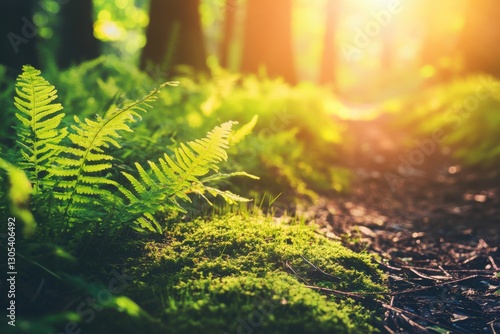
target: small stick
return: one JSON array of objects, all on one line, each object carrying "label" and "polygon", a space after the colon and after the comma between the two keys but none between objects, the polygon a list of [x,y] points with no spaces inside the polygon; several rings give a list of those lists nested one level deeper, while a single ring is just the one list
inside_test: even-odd
[{"label": "small stick", "polygon": [[312,267],[316,270],[320,272],[324,275],[332,278],[338,280],[340,280],[340,278],[328,273],[327,273],[318,267],[316,266],[304,257],[305,256],[300,255],[302,259],[306,262]]},{"label": "small stick", "polygon": [[499,271],[499,267],[496,264],[492,256],[490,256],[492,255],[488,256],[489,261],[491,262],[492,266],[495,271]]},{"label": "small stick", "polygon": [[450,281],[443,282],[432,286],[421,287],[419,288],[409,289],[402,291],[391,293],[392,296],[410,293],[426,290],[434,288],[452,284],[464,281],[475,278],[481,277],[483,276],[477,275],[472,275],[467,277]]}]

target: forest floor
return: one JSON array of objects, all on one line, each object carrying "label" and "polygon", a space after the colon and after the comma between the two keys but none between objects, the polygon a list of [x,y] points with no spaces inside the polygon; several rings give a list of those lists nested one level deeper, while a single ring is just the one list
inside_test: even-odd
[{"label": "forest floor", "polygon": [[500,333],[500,218],[500,192],[498,172],[487,174],[454,166],[451,158],[436,147],[433,153],[429,144],[427,153],[405,150],[402,144],[405,133],[396,133],[390,125],[390,116],[371,121],[348,121],[349,132],[354,135],[355,141],[343,155],[346,166],[352,168],[357,176],[349,194],[322,200],[312,207],[300,208],[301,213],[321,226],[323,232],[330,238],[342,240],[356,250],[365,249],[378,255],[380,266],[388,275],[391,298],[386,308],[383,332],[394,333]]}]

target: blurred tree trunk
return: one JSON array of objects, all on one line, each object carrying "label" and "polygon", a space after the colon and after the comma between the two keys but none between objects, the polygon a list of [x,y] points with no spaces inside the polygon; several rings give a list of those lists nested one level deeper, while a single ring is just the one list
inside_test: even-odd
[{"label": "blurred tree trunk", "polygon": [[93,7],[92,0],[87,0],[69,1],[60,1],[61,5],[61,13],[62,21],[60,46],[58,54],[58,67],[63,68],[91,59],[96,58],[100,55],[100,42],[94,37],[93,30],[94,19],[93,18]]},{"label": "blurred tree trunk", "polygon": [[220,54],[220,63],[223,68],[228,68],[229,64],[230,49],[233,38],[233,34],[235,29],[236,11],[236,0],[226,0],[225,7],[225,13],[223,27],[223,34],[219,52]]},{"label": "blurred tree trunk", "polygon": [[8,66],[16,75],[20,73],[22,65],[28,64],[39,68],[39,59],[37,49],[38,30],[33,23],[33,16],[35,9],[36,2],[31,0],[2,0],[0,3],[0,33],[1,37],[0,42],[0,64]]},{"label": "blurred tree trunk", "polygon": [[168,72],[172,72],[177,65],[187,65],[191,67],[196,71],[208,72],[206,61],[206,52],[199,11],[200,0],[152,0],[150,6],[150,22],[146,32],[147,42],[142,54],[140,68],[145,69],[151,65],[158,67],[163,71]]},{"label": "blurred tree trunk", "polygon": [[320,84],[336,84],[336,79],[335,68],[337,63],[338,57],[335,40],[337,25],[341,3],[339,0],[327,0],[325,15],[326,13],[326,23],[321,67],[320,72]]},{"label": "blurred tree trunk", "polygon": [[480,1],[470,1],[465,15],[465,24],[463,29],[459,48],[464,57],[466,72],[482,72],[491,74],[500,77],[500,8],[498,0],[482,0]]},{"label": "blurred tree trunk", "polygon": [[292,84],[296,83],[296,77],[293,62],[291,18],[292,12],[292,0],[251,0],[247,2],[242,65],[242,72],[249,73],[257,73],[260,67],[265,67],[268,75],[271,77],[282,77],[288,82]]}]

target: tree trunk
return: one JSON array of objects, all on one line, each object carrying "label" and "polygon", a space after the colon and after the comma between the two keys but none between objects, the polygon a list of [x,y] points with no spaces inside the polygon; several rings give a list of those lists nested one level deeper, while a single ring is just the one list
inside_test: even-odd
[{"label": "tree trunk", "polygon": [[500,78],[500,43],[497,42],[500,40],[500,7],[497,0],[482,0],[480,1],[470,1],[466,14],[466,19],[459,46],[464,58],[466,72],[482,72],[491,74]]},{"label": "tree trunk", "polygon": [[37,38],[38,31],[36,27],[33,23],[34,8],[36,3],[31,0],[1,0],[0,5],[0,64],[9,67],[11,72],[15,75],[20,74],[22,65],[29,64],[39,68],[39,59],[37,51]]},{"label": "tree trunk", "polygon": [[225,7],[225,14],[223,26],[223,34],[221,43],[220,48],[220,65],[225,68],[229,68],[229,63],[230,49],[233,38],[233,34],[235,29],[236,11],[236,0],[226,0]]},{"label": "tree trunk", "polygon": [[292,84],[296,83],[296,78],[293,64],[292,49],[292,32],[291,28],[292,0],[248,0],[247,4],[242,65],[242,72],[249,73],[257,73],[260,67],[265,67],[267,74],[271,77],[282,77],[288,82]]},{"label": "tree trunk", "polygon": [[92,0],[72,0],[70,1],[61,1],[61,8],[62,23],[61,34],[61,43],[58,54],[58,67],[63,68],[80,63],[80,62],[96,58],[100,55],[100,42],[94,37],[93,30],[94,19],[93,18],[93,9]]},{"label": "tree trunk", "polygon": [[146,32],[147,42],[142,54],[140,67],[145,69],[152,65],[160,68],[163,72],[172,73],[177,65],[187,65],[191,67],[196,71],[208,72],[206,61],[206,52],[199,11],[199,0],[152,0],[150,7],[150,22]]},{"label": "tree trunk", "polygon": [[326,11],[326,23],[324,39],[324,45],[320,73],[320,84],[335,84],[336,80],[335,69],[337,63],[338,55],[335,45],[335,38],[337,25],[337,21],[339,16],[339,11],[341,4],[339,0],[327,0]]}]

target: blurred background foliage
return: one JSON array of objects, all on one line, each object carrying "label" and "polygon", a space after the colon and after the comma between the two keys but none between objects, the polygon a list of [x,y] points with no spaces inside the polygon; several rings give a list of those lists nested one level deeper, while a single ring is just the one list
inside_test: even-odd
[{"label": "blurred background foliage", "polygon": [[[466,0],[444,0],[437,3],[427,0],[306,1],[302,0],[280,0],[270,4],[262,0],[191,0],[183,2],[151,0],[87,0],[78,2],[57,0],[9,2],[2,5],[13,17],[4,19],[2,28],[9,37],[0,61],[4,66],[0,71],[1,99],[7,115],[12,115],[10,78],[18,73],[20,64],[30,62],[42,68],[46,77],[58,85],[61,101],[70,114],[90,116],[130,98],[136,98],[161,82],[171,79],[179,80],[182,85],[163,94],[158,112],[153,112],[137,130],[139,136],[131,138],[129,148],[140,156],[150,149],[160,151],[178,141],[198,136],[218,122],[233,119],[245,125],[258,115],[253,135],[244,139],[240,155],[234,161],[251,166],[250,171],[254,173],[261,167],[270,172],[268,181],[278,181],[310,197],[315,187],[337,191],[346,189],[348,182],[338,181],[349,173],[334,165],[343,159],[336,154],[339,144],[348,142],[349,134],[339,120],[375,118],[384,111],[400,115],[397,127],[408,125],[408,141],[441,128],[448,134],[443,144],[454,152],[459,160],[468,165],[493,164],[498,160],[496,125],[498,121],[496,92],[483,99],[467,116],[467,120],[450,126],[449,108],[464,99],[476,89],[478,73],[496,76],[499,72],[495,23],[500,10],[493,0],[484,0],[477,4]],[[12,117],[8,117],[1,125],[5,146],[12,145]],[[29,19],[27,23],[16,17],[23,14]],[[18,53],[9,56],[10,49],[17,49]],[[120,152],[124,158],[133,154]]]},{"label": "blurred background foliage", "polygon": [[[249,172],[262,175],[262,187],[275,193],[288,192],[314,198],[317,191],[342,191],[348,189],[349,173],[342,165],[339,146],[351,142],[343,119],[373,119],[384,113],[397,115],[395,131],[406,129],[409,148],[414,139],[428,136],[438,129],[445,131],[444,150],[452,150],[459,162],[468,165],[494,165],[499,157],[496,126],[499,121],[497,92],[488,95],[466,114],[454,107],[475,91],[480,83],[479,74],[496,76],[500,67],[497,55],[495,24],[500,11],[493,0],[484,0],[477,4],[466,0],[408,0],[318,1],[280,0],[270,4],[262,0],[191,0],[183,2],[151,0],[87,0],[78,2],[55,0],[8,2],[2,5],[13,14],[11,20],[5,19],[2,28],[9,37],[0,61],[5,67],[0,67],[1,102],[7,116],[1,126],[3,147],[12,146],[13,107],[10,101],[13,91],[11,78],[18,74],[20,64],[30,62],[42,68],[45,76],[59,87],[59,97],[68,114],[91,116],[129,99],[138,97],[165,80],[179,80],[182,86],[163,93],[158,110],[148,115],[120,155],[125,166],[130,163],[126,157],[135,156],[147,161],[147,151],[160,152],[180,141],[198,137],[216,124],[231,119],[239,121],[242,126],[256,119],[252,126],[253,134],[243,139],[233,161]],[[31,26],[15,15],[32,18]],[[18,52],[13,56],[8,53],[16,47]]]}]

